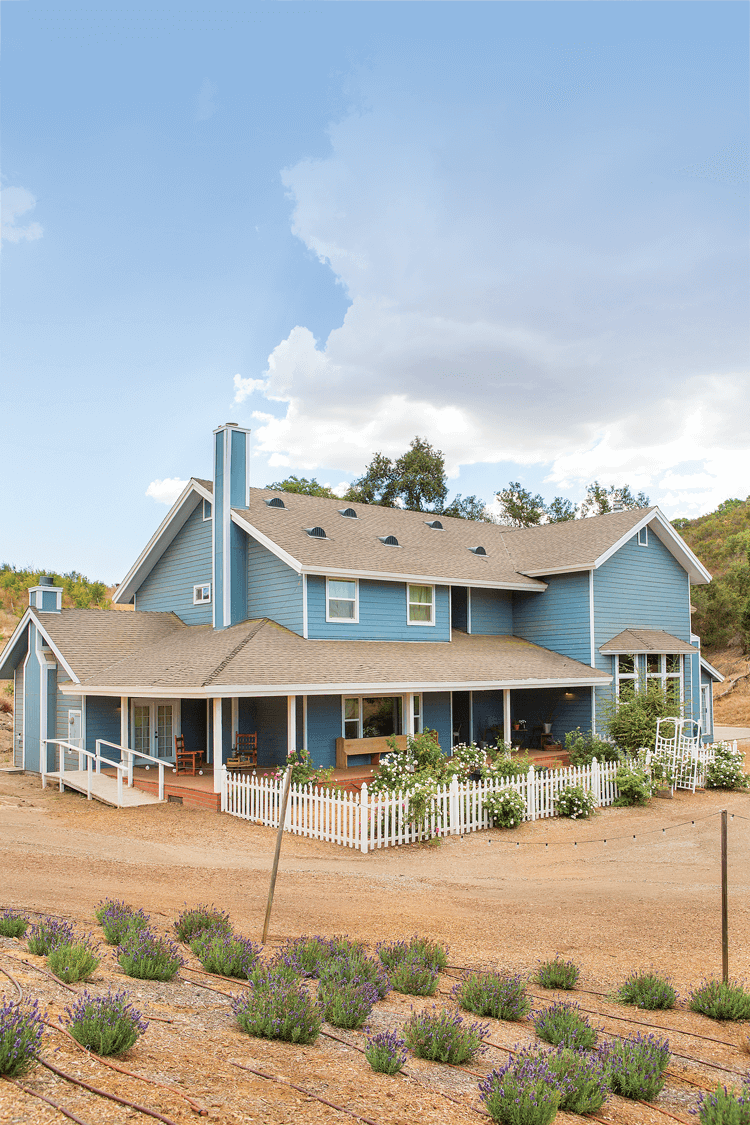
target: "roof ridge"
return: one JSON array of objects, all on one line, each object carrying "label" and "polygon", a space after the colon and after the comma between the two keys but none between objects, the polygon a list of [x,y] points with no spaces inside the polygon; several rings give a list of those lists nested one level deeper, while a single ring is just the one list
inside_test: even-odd
[{"label": "roof ridge", "polygon": [[254,627],[246,635],[203,682],[202,686],[208,686],[229,664],[267,622],[268,618],[261,618],[256,622]]}]

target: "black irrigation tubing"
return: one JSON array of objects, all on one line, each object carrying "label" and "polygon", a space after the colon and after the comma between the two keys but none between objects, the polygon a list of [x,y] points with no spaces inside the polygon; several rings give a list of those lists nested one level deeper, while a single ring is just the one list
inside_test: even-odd
[{"label": "black irrigation tubing", "polygon": [[232,1000],[232,994],[217,989],[199,982],[194,981],[184,977],[178,976],[173,979],[176,979],[192,986],[207,990],[223,996]]},{"label": "black irrigation tubing", "polygon": [[[597,837],[574,840],[556,840],[552,841],[536,840],[517,840],[505,839],[501,836],[492,837],[493,841],[519,848],[524,847],[565,847],[592,844],[608,844],[624,840],[637,841],[638,836],[648,836],[659,832],[663,834],[688,825],[693,826],[704,821],[720,816],[721,810],[704,816],[664,827],[644,828],[637,833],[630,833],[603,838]],[[729,814],[730,819],[738,818],[745,820],[750,819],[733,812]]]},{"label": "black irrigation tubing", "polygon": [[47,970],[35,965],[26,959],[22,959],[22,963],[26,966],[37,971],[53,980],[59,985],[74,994],[77,994],[77,990],[73,988],[68,984]]},{"label": "black irrigation tubing", "polygon": [[165,1116],[156,1111],[104,1090],[98,1088],[61,1070],[37,1054],[36,1058],[39,1063],[61,1078],[85,1089],[97,1095],[154,1118],[168,1125],[178,1125],[172,1119]]},{"label": "black irrigation tubing", "polygon": [[212,973],[202,968],[198,969],[188,966],[182,965],[182,972],[186,971],[196,973],[237,985],[249,987],[250,983],[248,978],[235,978],[216,973]]},{"label": "black irrigation tubing", "polygon": [[164,1083],[150,1077],[132,1072],[97,1054],[80,1044],[68,1030],[47,1020],[43,1020],[46,1026],[64,1035],[89,1057],[117,1072],[141,1081],[169,1091],[184,1099],[199,1116],[207,1116],[209,1112],[206,1108],[172,1085]]},{"label": "black irrigation tubing", "polygon": [[380,1125],[376,1121],[357,1112],[332,1102],[288,1080],[242,1064],[232,1061],[232,1065],[256,1075],[264,1079],[276,1082],[287,1086],[340,1112],[347,1114],[368,1125]]},{"label": "black irrigation tubing", "polygon": [[88,1123],[63,1106],[55,1100],[34,1090],[13,1078],[4,1075],[6,1081],[10,1082],[27,1094],[45,1102],[54,1108],[63,1115],[79,1125],[88,1125]]},{"label": "black irrigation tubing", "polygon": [[18,992],[18,999],[16,1003],[20,1003],[23,998],[23,988],[13,975],[0,966],[0,970],[11,982],[15,987]]}]

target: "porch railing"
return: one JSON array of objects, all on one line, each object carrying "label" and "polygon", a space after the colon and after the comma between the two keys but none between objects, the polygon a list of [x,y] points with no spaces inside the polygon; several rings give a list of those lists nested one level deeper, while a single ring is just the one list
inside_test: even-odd
[{"label": "porch railing", "polygon": [[[96,739],[97,757],[100,755],[100,746],[105,745],[121,751],[126,758],[127,784],[132,789],[134,782],[133,777],[134,757],[158,764],[159,769],[158,796],[160,801],[164,801],[164,774],[165,760],[135,749],[101,739]],[[99,772],[99,767],[97,763],[97,772]]]},{"label": "porch railing", "polygon": [[126,768],[121,762],[116,762],[101,755],[98,743],[96,753],[77,746],[67,741],[58,739],[43,739],[44,745],[54,745],[59,747],[59,771],[47,771],[46,754],[41,755],[41,777],[42,787],[46,788],[48,772],[56,772],[59,778],[59,788],[62,793],[64,789],[65,761],[65,750],[78,755],[79,772],[83,772],[83,759],[86,758],[87,786],[87,799],[92,800],[92,787],[93,773],[101,773],[101,761],[117,770],[117,796],[118,804],[121,808],[123,804],[123,774]]}]

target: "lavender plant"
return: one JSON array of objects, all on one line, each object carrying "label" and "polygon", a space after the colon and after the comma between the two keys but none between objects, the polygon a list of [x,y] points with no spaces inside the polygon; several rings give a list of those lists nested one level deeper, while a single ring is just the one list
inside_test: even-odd
[{"label": "lavender plant", "polygon": [[351,1029],[362,1028],[378,998],[378,990],[368,981],[356,977],[349,980],[330,979],[319,981],[318,998],[322,1006],[325,1019],[334,1026]]},{"label": "lavender plant", "polygon": [[504,1067],[494,1070],[479,1083],[480,1095],[490,1116],[500,1125],[550,1125],[556,1115],[564,1090],[562,1082],[550,1068],[544,1055],[520,1054]]},{"label": "lavender plant", "polygon": [[101,962],[95,948],[87,938],[86,940],[58,945],[51,949],[47,959],[48,967],[55,975],[68,984],[75,982],[88,980]]},{"label": "lavender plant", "polygon": [[700,1092],[697,1110],[690,1111],[697,1114],[702,1125],[750,1125],[750,1078],[744,1083],[741,1091],[718,1085],[712,1093]]},{"label": "lavender plant", "polygon": [[142,1033],[146,1031],[148,1023],[142,1019],[142,1015],[129,1002],[128,994],[123,990],[96,997],[85,991],[76,1004],[66,1008],[68,1030],[81,1045],[99,1055],[119,1055],[130,1049]]},{"label": "lavender plant", "polygon": [[477,1022],[469,1024],[458,1014],[445,1009],[438,1010],[434,1005],[431,1011],[413,1012],[404,1025],[404,1037],[406,1045],[418,1057],[455,1065],[468,1061],[482,1050],[482,1041],[489,1036],[489,1026]]},{"label": "lavender plant", "polygon": [[39,1011],[38,1002],[34,1001],[32,1005],[22,1005],[11,1001],[0,1006],[0,1075],[11,1078],[21,1076],[30,1069],[40,1046],[43,1030],[42,1021],[44,1017]]},{"label": "lavender plant", "polygon": [[669,982],[655,973],[647,973],[642,972],[630,974],[618,991],[617,996],[623,1003],[632,1004],[645,1010],[664,1010],[674,1008],[677,998],[676,991]]},{"label": "lavender plant", "polygon": [[601,1048],[598,1056],[604,1067],[608,1082],[613,1092],[635,1100],[651,1101],[658,1095],[664,1084],[663,1074],[671,1057],[668,1041],[659,1039],[651,1034],[611,1041]]},{"label": "lavender plant", "polygon": [[597,1056],[561,1045],[544,1056],[548,1067],[561,1083],[563,1090],[559,1108],[577,1114],[597,1113],[607,1099],[609,1092],[606,1068]]},{"label": "lavender plant", "polygon": [[32,925],[28,939],[28,951],[33,954],[45,956],[49,954],[51,950],[62,944],[70,944],[74,941],[73,927],[71,923],[53,918],[47,917],[38,923]]},{"label": "lavender plant", "polygon": [[4,913],[0,916],[0,936],[11,938],[23,937],[30,921],[23,916],[16,913],[10,909],[6,909]]},{"label": "lavender plant", "polygon": [[112,945],[119,945],[128,931],[133,930],[144,930],[148,927],[149,916],[141,910],[135,911],[124,903],[111,902],[106,905],[106,910],[96,912],[104,932],[105,941]]},{"label": "lavender plant", "polygon": [[569,1002],[560,1002],[542,1010],[533,1020],[535,1029],[540,1038],[555,1046],[561,1045],[565,1047],[580,1050],[588,1050],[596,1044],[597,1033],[586,1017],[582,1015],[578,1006]]},{"label": "lavender plant", "polygon": [[693,1010],[717,1020],[739,1020],[750,1019],[750,995],[739,982],[711,980],[703,982],[691,995],[689,1007]]},{"label": "lavender plant", "polygon": [[434,995],[437,988],[439,973],[436,968],[420,959],[399,961],[392,970],[390,974],[391,987],[398,992],[411,995],[428,996]]},{"label": "lavender plant", "polygon": [[443,972],[448,965],[448,949],[440,943],[416,935],[408,941],[399,941],[391,943],[380,943],[377,947],[378,955],[385,966],[390,969],[394,968],[400,962],[411,960],[421,960]]},{"label": "lavender plant", "polygon": [[323,963],[320,967],[318,973],[319,979],[324,982],[336,982],[343,983],[355,980],[366,982],[374,987],[378,998],[383,999],[391,987],[390,978],[381,963],[362,954],[347,957],[340,956]]},{"label": "lavender plant", "polygon": [[554,959],[540,963],[537,975],[537,983],[547,989],[573,990],[580,974],[580,969],[571,961],[564,961],[557,957]]},{"label": "lavender plant", "polygon": [[131,930],[126,933],[118,951],[117,960],[128,977],[166,981],[173,979],[183,963],[183,959],[177,946],[166,938],[162,938],[147,930]]},{"label": "lavender plant", "polygon": [[526,984],[520,975],[507,975],[492,971],[468,973],[454,988],[452,994],[461,1007],[478,1015],[511,1021],[519,1021],[524,1019],[530,1010],[531,1003],[526,990]]},{"label": "lavender plant", "polygon": [[205,930],[199,932],[190,943],[190,948],[207,971],[230,977],[247,978],[258,959],[262,948],[251,940],[232,935],[223,930]]},{"label": "lavender plant", "polygon": [[402,1069],[407,1057],[404,1040],[398,1037],[394,1031],[382,1032],[368,1038],[364,1053],[373,1071],[390,1075],[394,1075]]},{"label": "lavender plant", "polygon": [[294,967],[299,974],[309,977],[317,977],[321,966],[332,957],[329,940],[323,937],[304,935],[287,943],[283,950],[284,956],[287,964]]},{"label": "lavender plant", "polygon": [[176,933],[179,940],[187,944],[200,932],[209,930],[216,931],[231,932],[231,923],[228,915],[214,906],[200,904],[196,907],[184,909],[174,924]]},{"label": "lavender plant", "polygon": [[322,1012],[319,1004],[310,998],[300,981],[286,982],[266,976],[256,979],[250,978],[250,987],[240,995],[232,998],[232,1007],[237,1021],[242,1030],[254,1036],[305,1044],[313,1043],[317,1039],[322,1021]]}]

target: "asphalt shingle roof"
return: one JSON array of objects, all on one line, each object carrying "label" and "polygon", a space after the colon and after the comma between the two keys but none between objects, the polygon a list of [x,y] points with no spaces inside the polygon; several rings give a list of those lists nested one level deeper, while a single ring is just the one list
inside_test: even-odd
[{"label": "asphalt shingle roof", "polygon": [[662,630],[652,630],[631,628],[621,632],[601,646],[599,650],[602,654],[634,654],[643,653],[696,654],[699,650],[686,642]]}]

